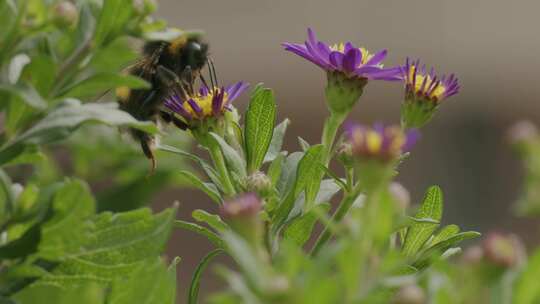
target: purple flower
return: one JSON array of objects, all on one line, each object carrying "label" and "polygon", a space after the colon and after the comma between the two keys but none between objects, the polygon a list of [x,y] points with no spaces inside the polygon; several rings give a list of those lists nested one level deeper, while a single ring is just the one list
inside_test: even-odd
[{"label": "purple flower", "polygon": [[226,87],[214,88],[210,91],[205,87],[201,88],[198,92],[186,98],[176,95],[171,95],[165,100],[164,104],[168,109],[182,117],[187,123],[205,119],[211,117],[218,117],[226,110],[230,110],[230,103],[248,88],[249,84],[242,82]]},{"label": "purple flower", "polygon": [[407,97],[410,98],[431,101],[437,103],[442,100],[458,93],[460,88],[457,78],[452,74],[448,77],[445,75],[438,77],[435,73],[433,68],[431,68],[429,73],[426,72],[426,66],[424,65],[420,66],[420,61],[411,62],[408,57],[405,65],[402,69],[402,75],[405,82],[405,86]]},{"label": "purple flower", "polygon": [[388,68],[384,68],[381,63],[387,55],[387,50],[382,50],[374,54],[370,54],[365,48],[357,48],[350,42],[336,44],[331,46],[317,39],[314,32],[308,27],[308,39],[304,44],[288,43],[283,43],[285,50],[292,52],[312,62],[327,71],[344,73],[348,78],[362,78],[372,80],[391,80],[389,81],[401,80],[401,67]]},{"label": "purple flower", "polygon": [[408,152],[419,138],[419,134],[415,129],[404,131],[398,126],[384,126],[381,124],[376,124],[372,127],[354,124],[349,126],[346,133],[347,137],[347,142],[350,143],[352,156],[356,158],[371,159],[380,160],[384,162],[395,160],[404,152]]}]

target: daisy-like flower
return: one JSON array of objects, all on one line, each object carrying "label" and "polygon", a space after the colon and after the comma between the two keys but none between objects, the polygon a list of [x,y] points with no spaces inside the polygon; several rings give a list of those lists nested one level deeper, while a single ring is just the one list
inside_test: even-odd
[{"label": "daisy-like flower", "polygon": [[384,163],[388,163],[396,160],[405,152],[409,151],[418,139],[419,135],[416,130],[403,131],[399,126],[385,126],[381,124],[376,124],[372,127],[360,125],[353,125],[349,126],[346,135],[351,148],[350,152],[353,158],[361,160],[376,160]]},{"label": "daisy-like flower", "polygon": [[393,81],[401,79],[401,71],[400,67],[386,68],[381,64],[387,54],[387,50],[382,50],[373,54],[369,52],[364,48],[355,47],[351,42],[342,43],[330,45],[318,40],[313,30],[308,29],[308,38],[304,44],[290,43],[284,43],[282,44],[285,49],[310,61],[320,67],[327,72],[328,81],[326,91],[327,102],[331,112],[338,114],[344,114],[349,112],[362,94],[365,86],[369,80],[386,80]]},{"label": "daisy-like flower", "polygon": [[165,100],[164,104],[166,108],[179,115],[188,126],[191,127],[198,125],[198,123],[206,121],[213,118],[218,118],[222,116],[224,112],[231,109],[231,102],[235,99],[248,88],[248,84],[243,82],[239,82],[235,84],[225,87],[209,89],[205,87],[203,87],[195,94],[185,97],[174,95],[170,96]]},{"label": "daisy-like flower", "polygon": [[292,52],[312,62],[328,72],[339,72],[345,75],[349,78],[380,79],[385,80],[401,80],[399,67],[393,68],[384,68],[381,62],[383,61],[387,54],[387,50],[382,50],[374,54],[369,53],[364,47],[357,48],[350,42],[329,45],[317,39],[315,34],[312,29],[308,29],[308,39],[304,44],[288,43],[282,43],[286,50]]},{"label": "daisy-like flower", "polygon": [[419,128],[426,124],[430,120],[441,101],[458,93],[460,88],[457,78],[452,74],[449,76],[444,75],[440,77],[436,75],[433,68],[428,73],[425,65],[420,65],[419,60],[412,62],[407,58],[405,65],[402,69],[402,74],[405,84],[405,101],[402,108],[402,123],[405,128]]},{"label": "daisy-like flower", "polygon": [[459,87],[458,80],[452,73],[448,78],[444,74],[440,79],[435,73],[433,67],[428,74],[425,65],[420,66],[419,60],[412,62],[407,58],[405,66],[403,68],[403,78],[405,81],[405,86],[407,97],[408,98],[420,99],[424,101],[430,101],[434,103],[438,103],[443,100],[459,92]]}]

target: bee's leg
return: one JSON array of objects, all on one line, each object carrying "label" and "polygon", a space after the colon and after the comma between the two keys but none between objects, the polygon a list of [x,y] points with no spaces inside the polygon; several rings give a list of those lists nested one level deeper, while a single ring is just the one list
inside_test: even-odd
[{"label": "bee's leg", "polygon": [[167,123],[171,123],[171,122],[177,127],[182,130],[186,130],[188,127],[188,125],[173,115],[164,111],[161,111],[160,114],[161,118]]},{"label": "bee's leg", "polygon": [[186,66],[182,73],[181,77],[180,77],[184,84],[189,90],[189,92],[192,96],[194,92],[194,90],[193,85],[195,80],[193,74],[193,72],[191,66],[187,65],[189,66]]},{"label": "bee's leg", "polygon": [[157,75],[160,82],[164,84],[164,86],[170,88],[183,99],[187,99],[188,95],[186,92],[186,89],[180,78],[171,70],[161,65],[157,66]]},{"label": "bee's leg", "polygon": [[145,155],[151,162],[151,173],[154,173],[157,166],[157,162],[153,151],[151,147],[153,143],[153,139],[149,136],[146,136],[140,139],[140,141],[141,147]]}]

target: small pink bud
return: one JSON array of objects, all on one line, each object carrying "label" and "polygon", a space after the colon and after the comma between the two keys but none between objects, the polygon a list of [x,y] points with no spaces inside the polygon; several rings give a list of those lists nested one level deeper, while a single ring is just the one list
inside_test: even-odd
[{"label": "small pink bud", "polygon": [[483,247],[487,261],[499,266],[506,267],[513,267],[520,264],[524,260],[525,252],[524,246],[520,239],[516,235],[510,234],[506,234],[491,232],[484,240]]},{"label": "small pink bud", "polygon": [[530,121],[524,120],[517,122],[508,129],[507,136],[509,141],[513,144],[517,144],[531,141],[533,139],[538,137],[538,131],[536,126]]},{"label": "small pink bud", "polygon": [[422,304],[426,303],[426,296],[424,291],[419,286],[411,284],[412,285],[407,285],[400,288],[400,289],[396,294],[392,303],[395,304]]},{"label": "small pink bud", "polygon": [[397,182],[392,182],[389,186],[389,190],[397,205],[401,210],[405,210],[409,207],[410,203],[410,194],[408,190],[401,184]]}]

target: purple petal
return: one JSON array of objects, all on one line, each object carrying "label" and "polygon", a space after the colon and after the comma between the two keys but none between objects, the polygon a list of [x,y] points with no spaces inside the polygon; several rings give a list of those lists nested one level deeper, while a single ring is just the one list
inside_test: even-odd
[{"label": "purple petal", "polygon": [[420,136],[420,132],[416,129],[409,129],[411,130],[407,130],[405,143],[404,144],[402,147],[402,151],[405,152],[407,152],[411,150],[415,143],[419,140]]},{"label": "purple petal", "polygon": [[342,67],[344,55],[343,53],[337,51],[333,51],[330,55],[329,60],[330,58],[330,63],[336,68],[340,70],[344,67],[343,66]]},{"label": "purple petal", "polygon": [[234,85],[226,89],[228,96],[228,103],[232,102],[234,100],[241,94],[249,87],[249,84],[244,82],[239,82]]},{"label": "purple petal", "polygon": [[375,65],[380,63],[387,55],[387,50],[385,49],[383,49],[372,56],[366,63],[366,65]]},{"label": "purple petal", "polygon": [[344,56],[343,61],[343,69],[348,73],[354,72],[356,68],[359,64],[360,62],[361,54],[359,49],[353,48],[348,51]]},{"label": "purple petal", "polygon": [[194,100],[190,98],[187,102],[193,110],[195,112],[199,115],[203,114],[203,110],[200,107]]}]

